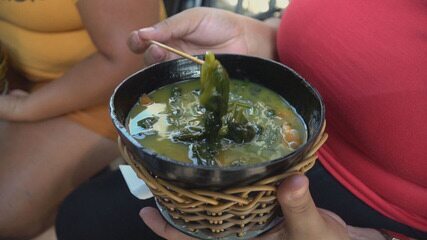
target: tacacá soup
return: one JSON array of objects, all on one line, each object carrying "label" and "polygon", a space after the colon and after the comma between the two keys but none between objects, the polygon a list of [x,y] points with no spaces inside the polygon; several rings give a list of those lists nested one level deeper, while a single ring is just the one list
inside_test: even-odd
[{"label": "tacac\u00e1 soup", "polygon": [[[164,86],[146,95],[141,96],[139,102],[135,104],[128,115],[127,126],[130,134],[145,147],[167,158],[199,165],[208,165],[231,166],[253,164],[276,159],[287,155],[306,142],[307,136],[306,127],[302,119],[288,102],[278,94],[264,87],[249,81],[228,80],[226,90],[228,98],[225,102],[221,102],[221,97],[212,103],[210,107],[200,102],[203,87],[198,79],[192,79]],[[223,105],[225,109],[221,115],[216,117],[219,123],[213,123],[209,117],[212,113],[207,110],[218,105]],[[207,130],[208,127],[216,129],[214,134]]]}]

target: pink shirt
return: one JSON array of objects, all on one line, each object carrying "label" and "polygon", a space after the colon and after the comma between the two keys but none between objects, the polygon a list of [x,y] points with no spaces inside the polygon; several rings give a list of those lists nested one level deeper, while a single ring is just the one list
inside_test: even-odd
[{"label": "pink shirt", "polygon": [[325,101],[327,114],[327,128],[330,138],[320,152],[320,161],[333,176],[354,194],[379,212],[397,221],[427,232],[427,0],[293,0],[285,12],[279,29],[277,45],[281,61],[297,71],[319,90]]}]

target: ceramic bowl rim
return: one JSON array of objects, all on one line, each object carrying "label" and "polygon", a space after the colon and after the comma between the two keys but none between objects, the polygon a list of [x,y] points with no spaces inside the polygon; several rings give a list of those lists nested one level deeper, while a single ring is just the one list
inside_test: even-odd
[{"label": "ceramic bowl rim", "polygon": [[[110,99],[110,113],[114,126],[119,132],[120,137],[124,137],[136,147],[144,152],[144,154],[148,154],[157,159],[176,165],[180,167],[191,168],[210,171],[210,170],[231,171],[233,172],[243,170],[253,169],[274,164],[304,153],[307,149],[306,148],[313,145],[320,133],[325,121],[325,106],[322,98],[319,92],[311,85],[299,74],[291,68],[279,62],[269,59],[260,57],[237,54],[216,54],[216,57],[236,57],[251,58],[260,61],[265,61],[270,62],[267,64],[275,64],[292,72],[304,85],[306,89],[312,93],[320,105],[320,124],[313,130],[313,134],[311,134],[305,143],[297,148],[296,150],[289,154],[272,160],[254,164],[235,166],[225,166],[227,167],[212,166],[196,165],[192,163],[187,163],[175,160],[161,155],[143,146],[133,137],[130,134],[118,118],[114,104],[117,93],[121,89],[124,84],[135,76],[152,68],[158,67],[162,65],[166,65],[178,61],[190,61],[182,58],[175,59],[153,64],[145,67],[137,71],[124,79],[115,89]],[[201,55],[193,55],[203,60],[203,54]]]}]

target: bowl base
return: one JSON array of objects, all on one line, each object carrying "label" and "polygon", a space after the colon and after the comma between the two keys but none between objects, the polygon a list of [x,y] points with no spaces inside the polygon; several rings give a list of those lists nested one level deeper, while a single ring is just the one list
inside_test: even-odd
[{"label": "bowl base", "polygon": [[169,214],[169,210],[162,205],[156,197],[156,204],[161,214],[166,221],[172,226],[183,233],[190,236],[199,239],[214,240],[240,240],[251,239],[260,235],[268,231],[274,227],[282,221],[282,217],[279,217],[277,214],[273,215],[271,221],[267,224],[255,225],[257,224],[248,225],[248,227],[241,229],[236,229],[235,233],[230,233],[230,230],[223,232],[213,234],[213,233],[205,229],[201,230],[190,230],[187,223],[180,219],[175,219]]}]

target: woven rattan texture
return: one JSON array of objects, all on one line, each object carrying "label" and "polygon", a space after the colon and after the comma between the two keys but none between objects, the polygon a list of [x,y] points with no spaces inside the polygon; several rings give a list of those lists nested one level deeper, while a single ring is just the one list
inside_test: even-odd
[{"label": "woven rattan texture", "polygon": [[123,144],[120,139],[118,141],[120,150],[125,160],[134,170],[137,174],[148,186],[157,200],[168,212],[170,216],[176,224],[183,226],[191,232],[202,231],[206,234],[213,235],[216,237],[224,237],[232,235],[243,236],[245,232],[258,230],[266,226],[277,216],[279,209],[275,193],[277,187],[283,179],[293,174],[306,172],[313,166],[317,158],[317,151],[327,139],[327,135],[324,131],[325,127],[324,125],[321,133],[312,148],[305,156],[304,160],[299,164],[281,174],[269,177],[247,186],[226,189],[221,191],[215,191],[196,189],[186,189],[175,186],[164,180],[151,175],[142,165],[136,163],[133,157]]}]

